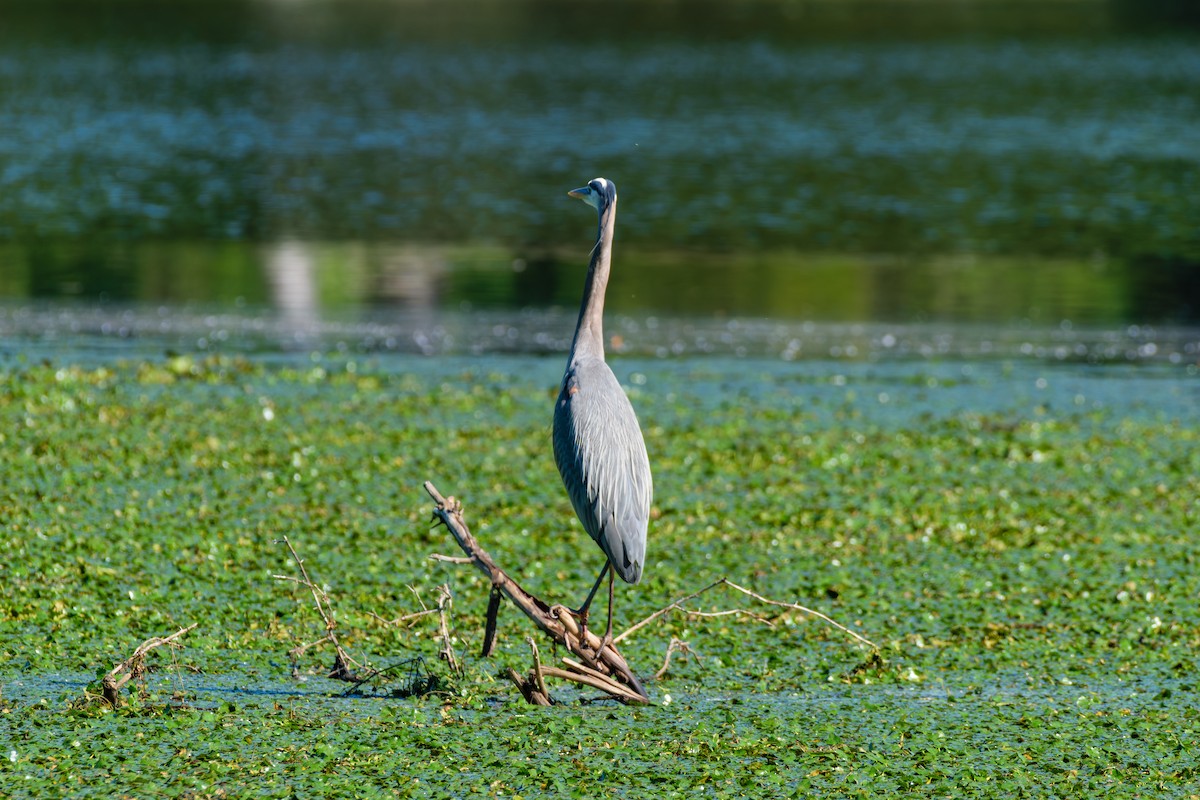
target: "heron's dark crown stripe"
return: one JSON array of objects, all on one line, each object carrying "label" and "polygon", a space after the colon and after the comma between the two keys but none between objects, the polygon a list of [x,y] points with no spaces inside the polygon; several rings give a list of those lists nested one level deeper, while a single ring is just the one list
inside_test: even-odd
[{"label": "heron's dark crown stripe", "polygon": [[589,186],[597,193],[600,199],[600,207],[602,209],[610,205],[615,195],[615,188],[613,183],[606,179],[601,179],[597,178],[589,182]]}]

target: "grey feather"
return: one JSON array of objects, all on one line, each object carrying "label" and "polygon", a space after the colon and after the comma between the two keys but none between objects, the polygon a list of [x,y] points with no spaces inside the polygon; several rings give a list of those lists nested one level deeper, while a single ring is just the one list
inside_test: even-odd
[{"label": "grey feather", "polygon": [[555,460],[575,510],[589,535],[598,543],[611,562],[618,576],[630,583],[638,583],[644,566],[649,515],[652,498],[652,480],[647,452],[634,410],[612,371],[602,359],[582,359],[568,368],[555,409],[553,437]]}]

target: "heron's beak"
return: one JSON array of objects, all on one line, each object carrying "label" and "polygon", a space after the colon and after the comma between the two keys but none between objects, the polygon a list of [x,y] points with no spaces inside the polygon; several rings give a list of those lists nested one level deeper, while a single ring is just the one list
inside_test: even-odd
[{"label": "heron's beak", "polygon": [[569,196],[579,199],[586,200],[588,196],[591,192],[591,188],[587,186],[568,191]]}]

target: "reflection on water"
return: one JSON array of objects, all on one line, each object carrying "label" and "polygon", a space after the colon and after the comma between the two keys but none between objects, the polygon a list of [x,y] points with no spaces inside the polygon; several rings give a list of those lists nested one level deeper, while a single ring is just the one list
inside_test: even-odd
[{"label": "reflection on water", "polygon": [[[643,251],[618,241],[606,307],[618,313],[667,316],[763,317],[824,322],[947,322],[1052,325],[1180,324],[1200,316],[1200,270],[1168,263],[1131,263],[1115,259],[961,255],[927,256],[835,254],[761,250],[742,253]],[[0,299],[103,301],[128,305],[199,305],[209,308],[275,308],[291,320],[298,331],[313,326],[319,319],[388,308],[433,311],[578,308],[592,233],[588,219],[576,245],[552,250],[539,247],[397,245],[388,243],[284,241],[266,245],[242,242],[151,243],[118,245],[74,244],[0,245]]]},{"label": "reflection on water", "polygon": [[270,282],[273,305],[279,311],[282,325],[299,338],[315,332],[318,326],[319,316],[313,259],[310,251],[295,242],[286,241],[272,248],[266,260],[266,268]]},{"label": "reflection on water", "polygon": [[[0,275],[0,298],[270,304],[288,312],[297,331],[332,309],[386,303],[431,310],[459,304],[553,307],[578,297],[576,267],[595,223],[562,193],[596,174],[606,174],[621,186],[620,249],[629,311],[831,319],[951,319],[1146,323],[1196,320],[1200,258],[1200,42],[1185,33],[1148,37],[1125,24],[1134,4],[814,3],[383,3],[98,3],[19,4],[0,29]],[[800,254],[855,254],[817,282],[812,265],[833,258]],[[962,308],[922,300],[934,296],[962,298]]]}]

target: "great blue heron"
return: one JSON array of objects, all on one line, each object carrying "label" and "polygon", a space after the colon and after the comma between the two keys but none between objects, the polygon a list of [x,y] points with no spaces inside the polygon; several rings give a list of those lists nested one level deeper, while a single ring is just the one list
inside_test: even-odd
[{"label": "great blue heron", "polygon": [[613,571],[626,583],[640,582],[646,558],[646,534],[653,488],[650,479],[650,461],[634,409],[604,359],[604,299],[612,258],[612,234],[617,221],[617,187],[604,178],[597,178],[585,186],[567,193],[598,210],[600,224],[583,288],[583,299],[562,387],[554,408],[554,460],[581,523],[605,554],[605,564],[578,613],[587,631],[588,610],[603,579],[608,574],[608,623],[602,643],[612,638]]},{"label": "great blue heron", "polygon": [[640,580],[644,565],[647,530],[652,497],[652,479],[647,453],[635,411],[604,357],[603,307],[610,270],[617,201],[616,185],[604,178],[593,179],[587,186],[568,192],[598,210],[599,227],[585,282],[582,303],[568,361],[554,413],[553,444],[555,460],[576,513],[589,535],[601,546],[607,561],[578,613],[586,630],[587,612],[607,572],[609,579],[608,623],[603,643],[610,641],[612,628],[613,572],[632,585]]}]

